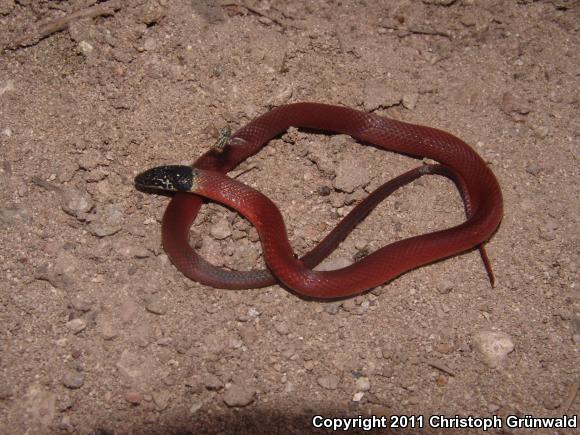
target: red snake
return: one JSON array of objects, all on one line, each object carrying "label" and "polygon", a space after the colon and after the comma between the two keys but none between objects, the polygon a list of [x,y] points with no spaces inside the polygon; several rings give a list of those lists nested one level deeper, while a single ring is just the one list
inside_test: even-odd
[{"label": "red snake", "polygon": [[[261,287],[280,282],[301,295],[319,298],[334,298],[355,295],[382,284],[414,268],[479,247],[492,284],[493,276],[483,246],[500,224],[503,212],[503,201],[500,187],[494,175],[477,153],[463,141],[444,131],[394,120],[348,108],[316,103],[296,103],[278,107],[257,118],[236,132],[222,151],[210,150],[199,158],[191,167],[169,166],[152,169],[136,176],[136,185],[141,188],[177,191],[170,202],[163,218],[162,237],[164,247],[170,259],[183,274],[201,283],[221,288],[238,289]],[[412,156],[429,158],[441,163],[414,169],[384,184],[363,201],[315,248],[302,259],[297,259],[288,241],[284,222],[278,208],[263,194],[225,175],[248,157],[258,152],[269,140],[285,131],[291,126],[316,129],[349,135],[361,142]],[[316,271],[311,269],[332,252],[357,223],[384,198],[398,188],[425,174],[438,174],[450,178],[458,187],[464,201],[467,220],[458,226],[397,241],[387,245],[345,268],[332,271]],[[256,227],[262,244],[264,258],[269,270],[255,271],[230,271],[210,264],[196,253],[188,243],[190,228],[203,202],[203,196],[235,209]]]}]

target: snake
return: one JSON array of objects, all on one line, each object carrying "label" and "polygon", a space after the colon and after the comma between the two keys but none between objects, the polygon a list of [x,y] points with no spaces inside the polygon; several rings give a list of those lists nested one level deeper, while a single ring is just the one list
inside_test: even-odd
[{"label": "snake", "polygon": [[[220,137],[220,145],[209,150],[196,160],[192,166],[167,165],[150,168],[134,177],[137,189],[148,191],[175,191],[165,211],[162,222],[162,239],[164,248],[173,264],[187,277],[206,285],[229,289],[242,289],[262,287],[278,283],[301,296],[324,299],[351,297],[384,284],[413,269],[478,248],[493,287],[494,277],[484,245],[496,231],[503,217],[503,200],[500,185],[485,161],[466,143],[452,134],[435,128],[413,124],[346,107],[312,102],[302,102],[279,106],[259,116],[224,140]],[[427,164],[409,171],[383,184],[362,201],[314,248],[302,258],[298,258],[291,247],[283,218],[277,206],[264,194],[227,175],[242,162],[259,151],[272,139],[286,131],[290,127],[295,127],[349,135],[362,144],[413,157],[434,160],[437,164]],[[466,220],[457,226],[395,241],[367,255],[350,265],[336,270],[315,270],[316,266],[333,251],[353,228],[379,203],[397,189],[424,175],[432,174],[445,176],[455,182],[464,203]],[[267,270],[233,271],[213,265],[199,255],[189,244],[189,231],[205,199],[213,201],[235,210],[254,225],[259,235]]]}]

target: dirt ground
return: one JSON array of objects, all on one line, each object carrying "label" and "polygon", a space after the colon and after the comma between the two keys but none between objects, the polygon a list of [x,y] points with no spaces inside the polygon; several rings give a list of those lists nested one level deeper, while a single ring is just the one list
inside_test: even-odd
[{"label": "dirt ground", "polygon": [[[140,0],[114,1],[0,0],[0,246],[0,433],[312,433],[312,417],[420,415],[549,417],[579,414],[580,330],[579,247],[580,7],[578,1],[484,0],[306,0],[292,1]],[[143,169],[162,164],[189,164],[215,141],[218,129],[227,125],[235,130],[276,105],[300,101],[316,101],[342,105],[449,131],[472,145],[486,159],[502,186],[505,203],[504,220],[487,247],[498,282],[490,287],[477,250],[418,269],[356,298],[332,302],[306,301],[277,286],[241,291],[213,289],[188,280],[170,263],[160,243],[160,221],[169,198],[135,191],[132,178]],[[282,210],[293,246],[299,254],[311,249],[357,201],[383,182],[422,162],[362,145],[347,137],[291,130],[243,164],[237,178],[267,194]],[[462,203],[452,183],[437,177],[426,177],[396,192],[367,218],[328,260],[327,267],[337,267],[393,241],[462,222]],[[192,243],[213,263],[234,269],[253,269],[263,264],[258,237],[248,223],[222,206],[207,205],[192,230]],[[344,173],[354,173],[362,182],[344,181]],[[538,433],[574,433],[574,429],[545,430]],[[499,433],[523,432],[504,427]]]}]

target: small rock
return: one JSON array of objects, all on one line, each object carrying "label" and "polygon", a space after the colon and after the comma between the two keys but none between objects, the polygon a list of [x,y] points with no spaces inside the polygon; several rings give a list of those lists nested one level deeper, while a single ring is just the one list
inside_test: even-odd
[{"label": "small rock", "polygon": [[413,93],[403,95],[402,102],[403,106],[409,110],[413,110],[416,106],[419,97],[418,93],[415,92]]},{"label": "small rock", "polygon": [[226,239],[227,237],[231,236],[232,232],[230,224],[225,218],[221,218],[210,228],[210,233],[215,239],[220,240]]},{"label": "small rock", "polygon": [[231,407],[243,407],[253,403],[256,392],[254,389],[245,386],[241,386],[236,384],[232,384],[230,388],[226,390],[223,399],[226,404]]},{"label": "small rock", "polygon": [[193,402],[191,407],[190,408],[190,412],[191,414],[195,414],[198,411],[203,407],[203,402],[199,401],[195,401],[197,402]]},{"label": "small rock", "polygon": [[152,397],[158,411],[162,411],[162,410],[166,409],[169,403],[171,396],[169,392],[170,391],[163,390],[159,391],[153,392]]},{"label": "small rock", "polygon": [[319,195],[324,197],[329,196],[332,191],[332,190],[329,186],[323,185],[324,186],[320,186],[317,190],[317,192]]},{"label": "small rock", "polygon": [[512,338],[508,335],[502,332],[488,331],[483,331],[476,334],[473,338],[473,342],[476,348],[483,358],[484,362],[491,367],[496,367],[506,358],[508,354],[514,350],[514,344]]},{"label": "small rock", "polygon": [[71,389],[77,389],[83,386],[85,379],[85,374],[81,372],[71,370],[66,372],[62,379],[63,385]]},{"label": "small rock", "polygon": [[352,401],[355,402],[360,402],[364,396],[364,392],[358,392],[354,394],[353,397]]},{"label": "small rock", "polygon": [[85,170],[89,171],[94,169],[103,164],[104,160],[102,154],[98,149],[90,148],[81,155],[78,161],[79,167]]},{"label": "small rock", "polygon": [[286,104],[289,101],[293,94],[293,89],[292,85],[289,85],[275,96],[271,100],[269,105],[275,107],[273,106],[278,106]]},{"label": "small rock", "polygon": [[142,402],[142,397],[140,393],[136,391],[129,391],[125,396],[126,401],[132,404],[133,405],[138,405]]},{"label": "small rock", "polygon": [[531,163],[526,166],[526,172],[536,177],[541,173],[543,169],[539,164],[535,163]]},{"label": "small rock", "polygon": [[334,187],[339,190],[349,193],[352,193],[357,188],[366,186],[369,182],[370,177],[368,165],[365,165],[365,162],[360,159],[356,159],[347,159],[340,162],[336,170],[336,176],[333,182]]},{"label": "small rock", "polygon": [[76,318],[71,320],[66,323],[66,327],[72,332],[75,334],[77,334],[84,330],[87,326],[87,321],[84,319],[80,318]]},{"label": "small rock", "polygon": [[352,311],[356,310],[357,306],[354,300],[355,299],[348,299],[341,303],[342,309],[348,312],[352,312]]},{"label": "small rock", "polygon": [[85,295],[76,294],[71,300],[71,306],[76,310],[83,312],[87,312],[91,310],[93,306],[93,301]]},{"label": "small rock", "polygon": [[0,208],[0,221],[9,224],[14,224],[20,221],[31,221],[31,214],[27,209],[16,206],[9,206]]},{"label": "small rock", "polygon": [[166,314],[168,309],[166,305],[161,298],[157,295],[153,295],[149,300],[146,306],[147,311],[148,311],[154,314],[162,315]]},{"label": "small rock", "polygon": [[320,386],[326,389],[330,390],[334,390],[338,388],[339,380],[338,376],[332,375],[326,375],[328,376],[323,376],[318,378],[317,381]]},{"label": "small rock", "polygon": [[146,51],[150,51],[155,50],[156,46],[157,48],[157,43],[155,39],[153,38],[146,38],[143,44],[143,49]]},{"label": "small rock", "polygon": [[328,303],[325,303],[323,307],[324,311],[329,314],[333,315],[337,314],[340,308],[341,304],[341,302],[332,302]]},{"label": "small rock", "polygon": [[454,286],[453,282],[450,281],[446,279],[442,279],[437,285],[437,289],[439,293],[443,294],[447,294],[451,292],[453,290]]},{"label": "small rock", "polygon": [[7,92],[14,91],[15,89],[14,80],[8,80],[5,82],[0,82],[0,96]]},{"label": "small rock", "polygon": [[121,207],[116,204],[107,204],[97,208],[94,214],[89,217],[90,223],[88,228],[91,233],[92,234],[98,237],[104,237],[112,235],[121,230],[124,216]]},{"label": "small rock", "polygon": [[143,244],[139,243],[135,243],[130,240],[126,239],[120,239],[115,244],[115,251],[121,255],[128,258],[136,258],[141,259],[146,258],[150,256],[150,252]]},{"label": "small rock", "polygon": [[80,41],[78,45],[79,50],[82,54],[86,56],[93,52],[94,48],[91,44],[86,41],[82,40],[84,41]]},{"label": "small rock", "polygon": [[561,400],[557,398],[551,396],[549,397],[544,398],[542,402],[545,409],[550,410],[555,410],[559,408],[561,404]]},{"label": "small rock", "polygon": [[94,205],[93,201],[90,195],[85,191],[78,190],[73,188],[66,188],[61,191],[61,207],[66,213],[80,220],[85,220],[88,212],[90,212]]},{"label": "small rock", "polygon": [[160,4],[154,1],[147,1],[137,12],[136,19],[140,22],[148,26],[151,26],[157,23],[166,16],[167,12],[166,8]]},{"label": "small rock", "polygon": [[115,338],[118,334],[118,333],[115,327],[111,321],[103,321],[100,326],[100,331],[102,335],[104,340],[111,340]]},{"label": "small rock", "polygon": [[212,391],[216,391],[222,389],[224,385],[222,382],[216,375],[212,374],[206,374],[203,379],[203,383],[208,390]]},{"label": "small rock", "polygon": [[507,114],[512,114],[514,113],[524,115],[528,114],[530,111],[530,107],[527,102],[511,93],[512,92],[505,92],[502,96],[501,107],[503,111]]},{"label": "small rock", "polygon": [[394,88],[394,87],[386,85],[382,82],[370,82],[365,86],[363,104],[365,111],[373,111],[380,108],[388,108],[400,104],[402,99],[401,93]]},{"label": "small rock", "polygon": [[285,322],[276,322],[274,325],[274,329],[281,335],[285,335],[289,334],[290,330],[289,325]]},{"label": "small rock", "polygon": [[358,391],[365,392],[370,390],[371,386],[369,378],[365,377],[361,377],[356,380],[356,387]]}]

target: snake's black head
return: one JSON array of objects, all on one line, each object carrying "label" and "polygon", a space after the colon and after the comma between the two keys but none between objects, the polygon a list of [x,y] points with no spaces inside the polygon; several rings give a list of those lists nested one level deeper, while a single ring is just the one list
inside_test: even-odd
[{"label": "snake's black head", "polygon": [[135,177],[135,184],[137,188],[144,189],[148,189],[168,191],[191,191],[193,186],[193,170],[191,166],[171,165],[153,168],[141,173]]}]

